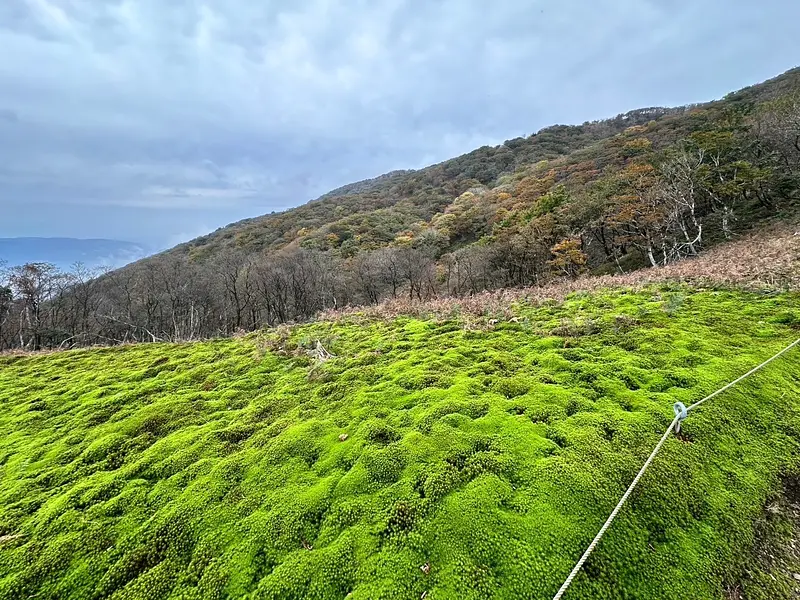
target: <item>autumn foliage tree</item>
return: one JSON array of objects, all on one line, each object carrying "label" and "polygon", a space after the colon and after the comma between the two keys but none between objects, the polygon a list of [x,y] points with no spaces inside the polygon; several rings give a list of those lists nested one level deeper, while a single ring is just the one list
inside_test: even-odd
[{"label": "autumn foliage tree", "polygon": [[555,245],[551,250],[553,257],[548,263],[558,274],[567,276],[573,278],[584,272],[588,259],[587,255],[582,251],[580,240],[572,238],[563,240]]}]

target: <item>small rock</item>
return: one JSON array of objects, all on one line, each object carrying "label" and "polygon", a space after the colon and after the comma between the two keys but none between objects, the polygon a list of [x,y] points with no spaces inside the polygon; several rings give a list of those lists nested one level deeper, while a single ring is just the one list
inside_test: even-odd
[{"label": "small rock", "polygon": [[3,542],[11,541],[24,537],[25,534],[11,534],[9,535],[4,535],[0,536],[0,543],[5,543]]},{"label": "small rock", "polygon": [[800,573],[794,573],[793,576],[794,579],[798,581],[800,581]]},{"label": "small rock", "polygon": [[430,563],[427,562],[420,567],[420,568],[423,573],[427,575],[429,573],[430,569]]},{"label": "small rock", "polygon": [[339,435],[339,440],[342,441],[342,442],[347,440],[349,436],[345,433],[343,433]]}]

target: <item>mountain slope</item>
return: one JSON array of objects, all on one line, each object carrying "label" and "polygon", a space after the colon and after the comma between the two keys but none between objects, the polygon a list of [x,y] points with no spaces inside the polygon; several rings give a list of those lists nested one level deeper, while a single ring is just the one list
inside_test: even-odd
[{"label": "mountain slope", "polygon": [[[453,200],[471,188],[510,185],[512,189],[504,191],[514,194],[514,187],[526,172],[542,161],[548,161],[547,169],[556,169],[554,183],[583,188],[604,172],[635,156],[635,147],[624,145],[642,136],[650,141],[652,150],[662,150],[694,132],[706,128],[725,111],[752,104],[770,101],[796,91],[800,85],[800,69],[794,69],[772,80],[731,94],[721,101],[687,107],[639,109],[607,120],[575,126],[559,125],[548,127],[528,137],[516,138],[496,147],[486,146],[464,155],[417,171],[396,171],[373,179],[344,186],[298,208],[236,223],[177,247],[175,253],[190,252],[192,256],[210,257],[228,247],[236,247],[248,252],[275,251],[293,244],[330,249],[349,255],[360,250],[390,244],[398,234],[422,222],[429,223],[436,214],[445,211]],[[338,235],[337,245],[325,244],[329,235]],[[359,242],[340,247],[357,236]]]},{"label": "mountain slope", "polygon": [[540,286],[588,275],[624,274],[645,266],[662,267],[697,257],[715,245],[755,231],[752,241],[770,234],[764,223],[793,223],[800,211],[800,68],[772,80],[737,92],[717,102],[673,109],[650,108],[579,126],[557,126],[416,171],[401,171],[346,186],[296,209],[243,221],[92,281],[55,274],[34,268],[13,270],[8,282],[0,282],[0,348],[36,348],[81,344],[210,338],[313,318],[322,311],[394,301],[420,302],[437,297],[470,297],[489,291]]},{"label": "mountain slope", "polygon": [[[191,251],[193,256],[208,257],[226,247],[234,246],[249,251],[275,251],[290,245],[320,241],[330,234],[367,235],[370,239],[360,246],[367,249],[391,243],[397,234],[418,223],[430,221],[434,215],[443,211],[457,197],[472,187],[492,184],[501,176],[514,174],[518,169],[546,160],[553,160],[620,133],[631,126],[647,123],[655,117],[683,113],[685,109],[645,109],[626,114],[611,120],[577,126],[551,126],[529,137],[510,140],[497,147],[486,146],[454,159],[416,171],[398,171],[373,179],[344,186],[304,205],[279,213],[245,220],[178,246],[175,250],[179,252]],[[385,229],[378,230],[377,224],[386,224]]]}]

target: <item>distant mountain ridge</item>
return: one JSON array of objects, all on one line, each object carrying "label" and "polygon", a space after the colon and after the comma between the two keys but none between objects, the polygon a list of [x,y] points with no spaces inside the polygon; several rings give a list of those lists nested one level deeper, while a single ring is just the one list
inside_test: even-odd
[{"label": "distant mountain ridge", "polygon": [[371,190],[375,187],[388,182],[394,179],[398,179],[405,175],[411,174],[415,171],[409,168],[404,170],[395,170],[375,177],[344,185],[320,196],[317,200],[334,197],[355,194]]},{"label": "distant mountain ridge", "polygon": [[117,268],[145,257],[148,253],[147,249],[141,245],[126,241],[103,239],[86,239],[55,237],[16,237],[14,238],[0,238],[0,261],[4,261],[9,265],[16,265],[33,262],[45,262],[55,264],[58,268],[66,269],[79,261],[88,267],[100,267]]}]

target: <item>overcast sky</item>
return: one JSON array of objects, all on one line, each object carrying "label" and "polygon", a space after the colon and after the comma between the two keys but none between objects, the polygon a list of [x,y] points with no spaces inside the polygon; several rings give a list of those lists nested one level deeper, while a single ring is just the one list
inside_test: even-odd
[{"label": "overcast sky", "polygon": [[399,168],[416,168],[557,123],[579,123],[640,107],[705,101],[776,75],[800,63],[800,0],[308,0],[0,0],[0,236],[110,237],[164,247],[239,219],[301,204],[337,186]]}]

